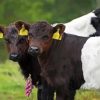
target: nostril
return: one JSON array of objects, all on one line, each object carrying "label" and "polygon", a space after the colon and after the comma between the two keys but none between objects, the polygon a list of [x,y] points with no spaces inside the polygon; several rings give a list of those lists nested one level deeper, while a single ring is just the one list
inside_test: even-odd
[{"label": "nostril", "polygon": [[37,49],[34,50],[38,53],[39,51],[38,47]]}]

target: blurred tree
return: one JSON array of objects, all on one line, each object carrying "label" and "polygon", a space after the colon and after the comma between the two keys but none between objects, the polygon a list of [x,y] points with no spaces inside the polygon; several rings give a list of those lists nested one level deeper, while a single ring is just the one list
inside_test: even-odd
[{"label": "blurred tree", "polygon": [[[66,22],[70,20],[79,17],[77,16],[81,16],[93,10],[94,8],[95,3],[94,0],[83,0],[85,1],[79,0],[55,0],[54,7],[52,8],[55,8],[53,14],[54,12],[54,16],[52,17],[54,17],[54,21],[57,22],[57,21],[60,22]],[[93,4],[94,2],[94,6]]]},{"label": "blurred tree", "polygon": [[97,8],[99,8],[100,6],[100,0],[96,0]]},{"label": "blurred tree", "polygon": [[[49,21],[50,22],[66,22],[72,19],[87,13],[95,8],[96,2],[95,0],[84,0],[82,3],[82,0],[28,0],[30,1],[24,0],[1,0],[0,7],[0,22],[3,24],[8,24],[14,21],[19,20],[23,20],[27,21],[32,22],[39,20],[44,20],[44,19]],[[100,0],[96,0],[98,1]]]}]

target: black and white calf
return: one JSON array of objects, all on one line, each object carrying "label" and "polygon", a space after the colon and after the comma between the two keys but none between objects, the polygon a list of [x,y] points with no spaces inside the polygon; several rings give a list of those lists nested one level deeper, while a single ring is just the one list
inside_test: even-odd
[{"label": "black and white calf", "polygon": [[[89,38],[85,44],[84,45],[82,49],[82,53],[81,58],[82,62],[83,76],[84,74],[85,84],[81,87],[84,88],[89,89],[93,88],[96,89],[100,89],[100,80],[98,76],[100,75],[100,61],[99,63],[100,55],[100,37],[98,37],[96,36],[100,36],[100,9],[99,9],[95,10],[95,11],[88,14],[84,16],[79,18],[80,19],[76,19],[72,21],[70,22],[72,23],[65,24],[66,26],[66,30],[64,30],[68,33],[77,35],[82,36],[88,37],[89,36],[94,36],[90,38]],[[67,26],[69,25],[70,26],[72,25],[74,27],[70,27],[69,30],[67,30]],[[84,24],[81,25],[80,21],[81,22],[83,21]],[[84,19],[87,18],[86,20]],[[74,26],[75,24],[75,28]],[[94,37],[95,35],[96,37]],[[77,33],[74,33],[75,32]]]},{"label": "black and white calf", "polygon": [[85,84],[81,87],[84,88],[89,89],[93,88],[98,89],[100,88],[100,80],[98,76],[100,75],[100,61],[99,63],[100,55],[100,37],[93,37],[96,36],[100,36],[100,9],[97,9],[92,12],[81,17],[75,19],[70,22],[64,24],[66,27],[65,32],[67,33],[76,35],[86,37],[93,36],[87,40],[89,41],[87,41],[82,49],[82,54],[81,58],[82,62],[82,66],[85,82]]},{"label": "black and white calf", "polygon": [[[73,34],[80,36],[84,36],[86,37],[90,36],[94,36],[93,37],[89,38],[85,44],[84,45],[82,49],[82,53],[81,58],[82,62],[83,76],[84,74],[85,84],[81,87],[83,88],[90,89],[92,88],[96,89],[100,89],[100,80],[98,76],[100,76],[100,60],[99,62],[100,56],[100,37],[94,37],[95,36],[100,36],[100,9],[98,9],[86,15],[76,19],[72,21],[67,24],[65,24],[66,26],[66,30],[64,30],[68,33]],[[83,25],[82,23],[83,21]],[[70,28],[67,28],[68,27]]]}]

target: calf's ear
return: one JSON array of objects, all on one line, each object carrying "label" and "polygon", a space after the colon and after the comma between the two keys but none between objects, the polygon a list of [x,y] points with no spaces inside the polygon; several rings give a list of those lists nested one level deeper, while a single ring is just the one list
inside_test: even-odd
[{"label": "calf's ear", "polygon": [[61,24],[56,25],[53,29],[53,34],[52,38],[57,40],[61,40],[62,39],[62,35],[63,35],[65,29],[65,25]]},{"label": "calf's ear", "polygon": [[4,27],[2,26],[0,26],[0,38],[3,38],[4,34]]},{"label": "calf's ear", "polygon": [[20,21],[18,21],[16,22],[15,23],[16,28],[19,30],[19,35],[23,36],[27,36],[28,34],[29,28],[30,26],[31,25],[26,22]]}]

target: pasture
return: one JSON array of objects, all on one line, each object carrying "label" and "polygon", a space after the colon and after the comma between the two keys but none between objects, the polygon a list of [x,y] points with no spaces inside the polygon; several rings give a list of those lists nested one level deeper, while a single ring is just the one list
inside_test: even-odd
[{"label": "pasture", "polygon": [[[33,97],[33,100],[37,100],[36,97],[36,92],[37,92],[36,88],[34,89],[33,90],[32,94],[29,98],[25,96],[25,91],[24,93],[25,88],[25,84],[24,77],[21,75],[20,70],[17,63],[12,62],[7,60],[5,63],[1,64],[0,65],[0,100],[32,100]],[[100,100],[100,91],[98,90],[99,91],[91,90],[92,91],[88,90],[80,90],[78,91],[77,92],[76,99],[74,100]]]}]

